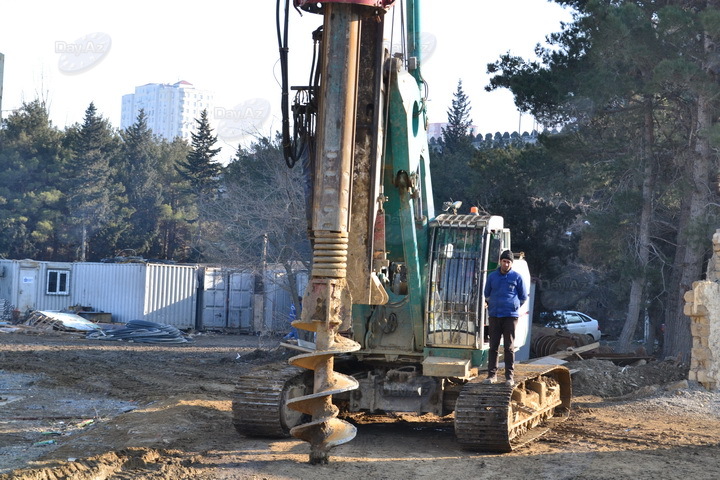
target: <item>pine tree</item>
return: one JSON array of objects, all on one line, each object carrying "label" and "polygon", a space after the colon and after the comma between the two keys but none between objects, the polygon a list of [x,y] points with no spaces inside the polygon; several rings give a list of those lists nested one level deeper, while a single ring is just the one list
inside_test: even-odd
[{"label": "pine tree", "polygon": [[0,256],[7,258],[34,258],[40,260],[62,260],[64,254],[61,237],[64,219],[63,196],[61,184],[63,164],[69,160],[69,153],[63,144],[63,134],[51,124],[46,105],[42,100],[35,100],[24,104],[20,108],[9,115],[0,131],[0,232]]},{"label": "pine tree", "polygon": [[[180,163],[176,168],[182,179],[188,182],[190,193],[196,197],[196,204],[199,212],[205,211],[208,204],[217,198],[222,167],[218,162],[214,161],[214,157],[220,152],[221,148],[213,148],[218,139],[212,132],[208,118],[207,110],[202,110],[200,118],[195,120],[198,126],[197,132],[192,134],[191,149],[185,161]],[[209,227],[202,216],[198,216],[192,242],[193,253],[191,257],[192,261],[200,261],[203,257],[203,245],[205,232]]]},{"label": "pine tree", "polygon": [[221,165],[214,161],[215,156],[220,152],[221,148],[212,148],[218,140],[209,123],[207,110],[202,110],[200,118],[196,120],[198,131],[191,134],[191,150],[187,157],[186,161],[181,163],[178,167],[178,173],[189,183],[194,194],[204,197],[213,194],[219,183],[219,175],[222,169]]},{"label": "pine tree", "polygon": [[158,238],[158,257],[168,259],[175,259],[181,261],[186,261],[190,252],[192,230],[190,221],[198,217],[198,206],[193,197],[189,194],[188,182],[182,179],[176,167],[187,158],[189,151],[189,144],[178,137],[171,142],[163,141],[160,145],[160,159],[159,168],[163,194],[163,202],[161,208],[160,228]]},{"label": "pine tree", "polygon": [[459,79],[457,88],[453,96],[452,104],[448,111],[448,126],[442,129],[442,148],[431,157],[431,170],[433,181],[433,193],[435,205],[442,205],[446,202],[453,201],[462,201],[466,209],[470,207],[466,193],[468,185],[464,178],[469,164],[476,152],[472,144],[473,138],[471,129],[470,110],[470,103],[462,88],[462,81]]},{"label": "pine tree", "polygon": [[84,120],[71,144],[76,156],[68,166],[68,176],[67,200],[68,216],[71,224],[77,227],[79,250],[78,261],[87,261],[89,237],[110,221],[113,212],[111,197],[114,190],[111,179],[110,159],[117,146],[117,140],[108,121],[97,114],[96,108],[92,102],[86,110]]},{"label": "pine tree", "polygon": [[153,244],[156,243],[159,230],[163,189],[160,179],[159,162],[159,144],[148,127],[145,113],[142,109],[138,115],[135,123],[130,126],[121,134],[123,141],[121,158],[119,162],[119,177],[125,187],[129,206],[134,210],[129,220],[131,228],[124,236],[127,247],[135,249],[139,254],[149,255]]},{"label": "pine tree", "polygon": [[470,112],[471,108],[469,100],[462,87],[462,80],[459,80],[456,91],[453,95],[452,106],[447,110],[448,120],[448,126],[442,129],[443,137],[445,148],[449,153],[458,153],[472,148],[473,133],[472,130],[472,121],[470,118]]}]

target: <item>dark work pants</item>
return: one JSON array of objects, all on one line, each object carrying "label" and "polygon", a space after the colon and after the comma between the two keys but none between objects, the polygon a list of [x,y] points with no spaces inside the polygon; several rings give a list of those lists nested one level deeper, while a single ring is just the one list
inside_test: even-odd
[{"label": "dark work pants", "polygon": [[498,357],[500,341],[503,340],[504,350],[505,376],[509,378],[513,376],[515,355],[514,350],[515,331],[518,321],[518,317],[489,317],[489,347],[488,370],[488,377],[495,376],[497,372]]}]

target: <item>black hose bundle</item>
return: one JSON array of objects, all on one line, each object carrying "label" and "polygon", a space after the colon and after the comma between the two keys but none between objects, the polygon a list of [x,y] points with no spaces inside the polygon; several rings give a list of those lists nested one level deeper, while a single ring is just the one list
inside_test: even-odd
[{"label": "black hose bundle", "polygon": [[93,332],[87,335],[87,338],[101,340],[112,340],[133,342],[140,343],[185,343],[191,341],[186,338],[182,332],[175,327],[142,320],[132,320],[127,322],[125,327],[109,331],[97,332]]}]

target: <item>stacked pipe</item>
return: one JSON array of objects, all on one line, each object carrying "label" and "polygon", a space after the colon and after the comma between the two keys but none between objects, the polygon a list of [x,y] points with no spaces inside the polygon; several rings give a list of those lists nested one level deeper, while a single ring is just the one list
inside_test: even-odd
[{"label": "stacked pipe", "polygon": [[562,351],[566,351],[569,348],[577,348],[588,344],[589,340],[584,336],[554,329],[545,329],[551,332],[543,332],[539,329],[533,329],[533,338],[531,344],[532,351],[535,357],[539,357],[548,356]]}]

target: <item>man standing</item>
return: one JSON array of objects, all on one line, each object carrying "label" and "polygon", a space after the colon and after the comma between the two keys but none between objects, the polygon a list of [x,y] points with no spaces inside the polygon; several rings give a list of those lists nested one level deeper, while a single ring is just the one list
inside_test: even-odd
[{"label": "man standing", "polygon": [[504,354],[506,385],[510,386],[514,384],[513,372],[514,368],[514,348],[515,330],[518,322],[519,308],[527,300],[527,294],[521,275],[512,270],[514,258],[511,250],[506,250],[501,254],[499,268],[488,275],[484,293],[488,305],[489,321],[489,343],[488,376],[482,383],[495,383],[497,379],[497,368],[499,348],[501,337],[504,345]]}]

